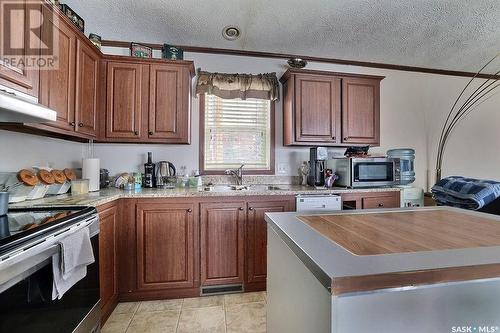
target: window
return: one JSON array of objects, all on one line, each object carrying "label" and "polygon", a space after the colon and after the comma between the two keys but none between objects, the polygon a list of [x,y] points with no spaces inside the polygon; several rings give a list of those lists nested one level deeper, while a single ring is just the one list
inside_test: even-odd
[{"label": "window", "polygon": [[274,174],[274,151],[273,147],[274,141],[274,122],[273,101],[258,99],[223,99],[214,95],[200,95],[200,104],[202,109],[200,122],[203,130],[201,144],[202,153],[200,157],[201,170],[206,174],[221,174],[227,169],[236,168],[243,164],[246,173],[255,174]]}]

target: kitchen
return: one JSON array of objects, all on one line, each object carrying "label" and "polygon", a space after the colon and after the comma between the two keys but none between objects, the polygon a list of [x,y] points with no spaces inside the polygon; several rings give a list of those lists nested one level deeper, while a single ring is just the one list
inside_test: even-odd
[{"label": "kitchen", "polygon": [[[97,183],[96,173],[82,177],[83,159],[99,164],[84,169],[107,169],[111,185],[105,189],[78,196],[47,195],[42,199],[11,203],[11,208],[49,206],[93,206],[99,213],[100,302],[103,331],[146,331],[145,322],[154,322],[149,330],[260,332],[266,330],[266,212],[295,212],[298,196],[317,194],[319,190],[302,183],[300,167],[311,163],[311,147],[326,147],[326,167],[329,163],[334,157],[343,157],[347,147],[370,145],[369,155],[385,156],[390,149],[410,148],[415,150],[413,188],[429,191],[435,182],[434,165],[440,130],[457,95],[483,63],[495,53],[489,52],[481,61],[468,59],[457,65],[443,60],[438,64],[425,63],[426,58],[380,58],[375,54],[358,59],[374,63],[334,61],[336,53],[309,52],[306,45],[314,39],[304,41],[301,51],[287,50],[286,54],[303,54],[307,62],[305,69],[295,69],[287,63],[290,57],[278,57],[278,49],[261,46],[254,49],[271,52],[236,52],[251,35],[252,31],[230,15],[221,22],[210,22],[211,35],[206,41],[153,29],[145,8],[138,10],[130,1],[128,11],[144,11],[132,19],[145,26],[123,26],[120,21],[132,14],[117,11],[110,3],[66,1],[69,7],[85,20],[85,35],[66,18],[61,11],[44,3],[45,14],[59,22],[60,45],[67,46],[67,63],[61,62],[58,76],[50,76],[51,71],[40,70],[31,88],[8,75],[1,76],[1,85],[36,96],[40,104],[59,113],[56,124],[5,124],[0,131],[1,172],[16,176],[20,170],[73,169],[77,178],[91,178]],[[210,131],[220,131],[209,118],[215,104],[230,108],[229,99],[198,95],[200,74],[204,73],[274,73],[280,81],[276,100],[259,104],[258,112],[266,109],[263,134],[266,140],[240,135],[254,141],[243,147],[208,139]],[[488,163],[476,163],[486,157],[479,147],[499,141],[494,119],[498,96],[487,101],[456,130],[447,147],[443,174],[498,180],[495,154],[488,154]],[[393,186],[353,189],[351,184],[342,184],[321,192],[335,197],[342,208],[395,208],[401,206],[401,189]],[[241,164],[234,163],[210,172],[207,157],[220,156],[214,153],[218,146],[224,151],[248,152],[238,162],[248,158],[240,185],[237,176],[224,174],[225,169],[237,169]],[[147,152],[152,152],[155,179],[159,169],[165,170],[165,188],[146,188]],[[184,46],[183,60],[163,60],[162,49],[166,39]],[[341,96],[350,80],[372,80],[368,102],[365,90],[353,90],[352,96]],[[152,50],[152,59],[131,57],[130,42],[136,42]],[[175,22],[165,8],[158,11],[155,23],[165,25],[165,31],[174,31],[173,27],[163,22]],[[232,41],[221,36],[225,27],[242,25],[240,38]],[[94,32],[102,36],[100,51],[86,37]],[[109,10],[115,15],[109,18],[122,31],[117,31],[105,18],[94,13]],[[358,141],[349,142],[347,131],[365,130]],[[352,125],[343,123],[350,111],[346,101],[352,99]],[[269,170],[252,172],[252,163],[261,163]],[[172,13],[194,8],[172,4]],[[124,189],[116,189],[117,180],[121,180]],[[400,66],[383,66],[379,63],[396,63]],[[302,82],[302,91],[296,88],[298,81]],[[250,150],[258,144],[262,151]],[[168,91],[177,91],[171,99]],[[292,14],[301,10],[286,9]],[[319,115],[307,114],[316,109]]]}]

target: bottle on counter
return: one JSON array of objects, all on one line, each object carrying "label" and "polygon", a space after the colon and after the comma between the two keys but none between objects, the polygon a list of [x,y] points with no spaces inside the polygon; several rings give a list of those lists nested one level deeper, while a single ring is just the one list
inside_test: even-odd
[{"label": "bottle on counter", "polygon": [[152,152],[148,152],[148,158],[147,163],[144,164],[144,187],[149,188],[153,188],[155,185],[154,179],[155,171],[155,165],[152,161]]}]

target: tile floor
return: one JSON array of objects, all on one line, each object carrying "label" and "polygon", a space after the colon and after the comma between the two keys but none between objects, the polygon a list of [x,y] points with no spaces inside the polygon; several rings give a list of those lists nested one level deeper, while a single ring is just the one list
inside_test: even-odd
[{"label": "tile floor", "polygon": [[102,333],[154,333],[158,332],[169,333],[266,333],[266,292],[261,292],[236,294],[184,299],[119,303],[102,329]]}]

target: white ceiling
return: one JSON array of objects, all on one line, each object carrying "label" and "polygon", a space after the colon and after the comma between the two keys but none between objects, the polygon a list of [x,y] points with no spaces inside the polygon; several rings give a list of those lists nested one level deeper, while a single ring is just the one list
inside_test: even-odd
[{"label": "white ceiling", "polygon": [[[455,70],[476,71],[481,65],[500,51],[500,0],[291,0],[83,0],[65,0],[86,22],[86,34],[94,32],[109,40],[119,40],[235,49],[284,53],[434,68]],[[231,42],[222,38],[221,31],[225,25],[238,25],[243,33],[239,40]]]}]

